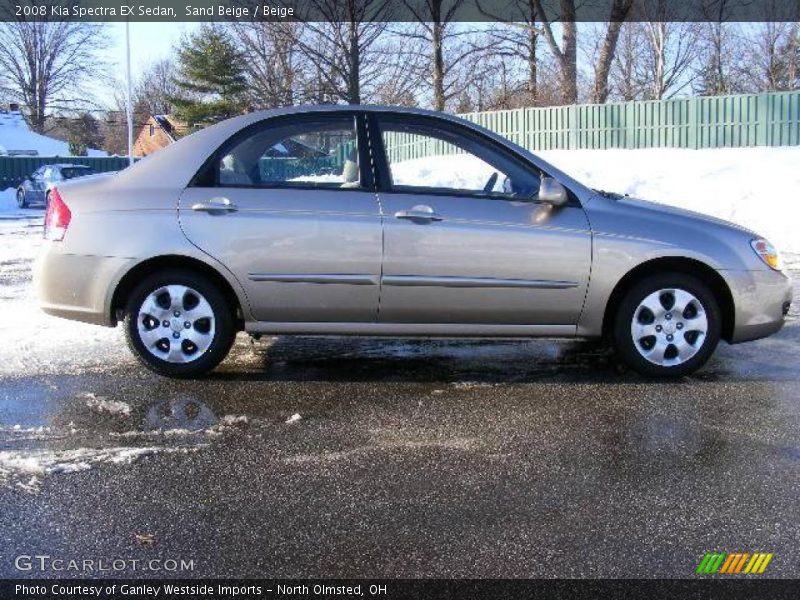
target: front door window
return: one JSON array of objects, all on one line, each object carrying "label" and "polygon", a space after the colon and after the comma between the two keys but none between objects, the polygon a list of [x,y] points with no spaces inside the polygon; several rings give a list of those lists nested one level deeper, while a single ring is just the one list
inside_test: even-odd
[{"label": "front door window", "polygon": [[521,165],[507,156],[460,133],[434,124],[423,125],[392,118],[381,119],[381,133],[385,151],[388,174],[393,192],[449,194],[485,197],[532,199],[538,191],[540,178],[533,169]]}]

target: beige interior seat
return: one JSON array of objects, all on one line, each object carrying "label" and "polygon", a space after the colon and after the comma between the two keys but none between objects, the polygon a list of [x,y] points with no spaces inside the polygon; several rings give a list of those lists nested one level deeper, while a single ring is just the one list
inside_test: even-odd
[{"label": "beige interior seat", "polygon": [[355,188],[360,186],[360,176],[355,151],[351,151],[348,156],[343,165],[342,176],[343,182],[340,187],[345,188]]},{"label": "beige interior seat", "polygon": [[253,185],[251,177],[245,171],[240,161],[232,154],[228,154],[222,158],[220,166],[220,185]]}]

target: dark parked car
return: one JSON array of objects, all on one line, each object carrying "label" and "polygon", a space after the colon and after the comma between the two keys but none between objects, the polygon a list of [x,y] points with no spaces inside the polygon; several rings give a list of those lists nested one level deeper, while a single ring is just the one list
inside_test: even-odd
[{"label": "dark parked car", "polygon": [[71,179],[96,173],[92,168],[85,165],[75,164],[51,164],[41,166],[28,178],[21,183],[17,191],[17,203],[20,208],[25,208],[36,205],[41,206],[46,206],[49,191],[54,184]]}]

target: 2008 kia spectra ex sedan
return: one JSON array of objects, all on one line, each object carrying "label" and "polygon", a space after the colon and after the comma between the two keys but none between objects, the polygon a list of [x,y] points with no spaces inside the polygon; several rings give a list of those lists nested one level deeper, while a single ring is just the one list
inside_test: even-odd
[{"label": "2008 kia spectra ex sedan", "polygon": [[42,308],[50,314],[111,327],[123,319],[129,345],[144,365],[165,376],[188,377],[210,371],[227,355],[237,330],[269,334],[500,337],[609,337],[625,363],[644,375],[685,375],[704,364],[721,338],[733,344],[770,335],[781,327],[790,302],[790,282],[772,245],[752,232],[709,217],[591,190],[537,157],[492,132],[454,117],[425,111],[377,107],[328,106],[283,109],[240,116],[199,131],[116,174],[62,184],[53,190],[45,221],[46,246],[36,268]]}]

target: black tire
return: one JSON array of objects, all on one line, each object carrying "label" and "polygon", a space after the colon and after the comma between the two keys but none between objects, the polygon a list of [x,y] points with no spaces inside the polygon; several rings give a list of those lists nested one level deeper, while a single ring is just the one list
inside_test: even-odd
[{"label": "black tire", "polygon": [[[232,308],[221,291],[206,278],[189,270],[171,269],[153,274],[144,279],[131,293],[125,307],[124,329],[128,345],[135,356],[145,367],[163,376],[174,378],[193,378],[207,373],[216,367],[227,355],[233,343],[236,333],[235,319]],[[214,329],[212,340],[207,349],[188,362],[171,362],[157,356],[147,349],[140,336],[138,318],[140,309],[147,298],[158,289],[168,285],[178,285],[190,288],[203,296],[213,311]],[[169,340],[170,329],[166,329],[165,337]]]},{"label": "black tire", "polygon": [[27,208],[28,206],[27,199],[26,199],[24,190],[18,188],[17,193],[17,203],[19,208]]},{"label": "black tire", "polygon": [[[616,350],[623,362],[639,374],[649,377],[677,377],[692,373],[704,365],[716,348],[721,334],[721,314],[717,300],[709,288],[697,278],[681,273],[668,272],[647,277],[634,284],[625,295],[618,307],[613,323],[612,340]],[[692,294],[700,303],[705,313],[707,328],[704,339],[694,342],[697,344],[695,354],[683,362],[670,365],[656,364],[645,358],[638,348],[642,347],[646,351],[652,348],[634,340],[632,329],[633,320],[641,303],[652,293],[670,289],[680,289]],[[662,330],[668,325],[666,321],[658,335],[665,338],[662,342],[666,344],[666,333]],[[693,334],[674,331],[671,340],[680,335],[688,336]],[[665,296],[668,305],[669,294]],[[687,330],[692,326],[686,325]],[[651,339],[655,341],[655,335]]]}]

